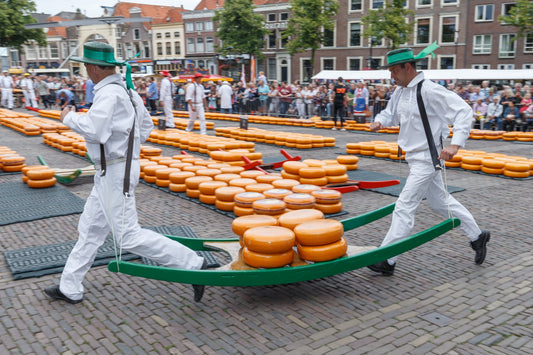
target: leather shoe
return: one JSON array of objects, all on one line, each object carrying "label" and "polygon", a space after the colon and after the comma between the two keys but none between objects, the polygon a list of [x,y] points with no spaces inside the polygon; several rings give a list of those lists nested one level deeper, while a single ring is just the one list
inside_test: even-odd
[{"label": "leather shoe", "polygon": [[55,286],[47,287],[44,291],[47,296],[55,300],[62,300],[67,302],[71,304],[76,304],[82,302],[83,298],[78,300],[74,300],[69,298],[62,293],[59,288],[59,284]]},{"label": "leather shoe", "polygon": [[[194,293],[194,300],[195,302],[199,302],[202,298],[204,293],[205,287],[205,285],[192,285]],[[207,260],[204,259],[202,266],[200,270],[204,270],[207,269]]]},{"label": "leather shoe", "polygon": [[383,276],[392,276],[394,272],[395,264],[391,265],[389,264],[387,260],[381,262],[367,266],[369,269],[375,272],[382,273]]},{"label": "leather shoe", "polygon": [[470,242],[472,248],[475,252],[475,260],[474,258],[475,263],[479,265],[483,263],[485,259],[487,250],[486,247],[487,244],[490,239],[490,232],[485,230],[484,230],[475,241]]}]

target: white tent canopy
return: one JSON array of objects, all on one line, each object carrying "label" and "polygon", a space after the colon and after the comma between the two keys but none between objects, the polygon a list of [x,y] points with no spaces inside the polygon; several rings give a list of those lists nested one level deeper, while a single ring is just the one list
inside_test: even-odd
[{"label": "white tent canopy", "polygon": [[[435,80],[498,80],[528,80],[533,79],[533,69],[527,69],[508,70],[492,69],[443,69],[441,70],[422,70],[426,79]],[[336,80],[339,76],[346,80],[383,80],[391,78],[389,70],[362,70],[358,71],[324,70],[312,77],[313,80],[317,79],[328,80]]]}]

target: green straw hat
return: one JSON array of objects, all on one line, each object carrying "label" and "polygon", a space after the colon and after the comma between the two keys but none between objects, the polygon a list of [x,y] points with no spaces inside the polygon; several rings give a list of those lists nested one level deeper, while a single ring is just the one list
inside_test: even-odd
[{"label": "green straw hat", "polygon": [[390,51],[387,54],[387,64],[381,67],[383,68],[387,68],[395,65],[412,62],[415,62],[424,58],[430,54],[435,57],[433,51],[440,47],[435,42],[430,45],[421,51],[418,55],[414,56],[412,48],[403,48]]}]

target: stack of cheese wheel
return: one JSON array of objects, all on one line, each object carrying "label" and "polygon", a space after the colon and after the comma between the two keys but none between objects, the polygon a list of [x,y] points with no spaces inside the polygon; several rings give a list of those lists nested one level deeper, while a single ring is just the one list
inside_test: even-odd
[{"label": "stack of cheese wheel", "polygon": [[265,195],[258,192],[254,192],[247,191],[236,194],[234,197],[234,201],[235,205],[233,210],[236,216],[242,216],[251,215],[255,213],[252,207],[254,201],[265,199]]},{"label": "stack of cheese wheel", "polygon": [[338,221],[330,219],[319,219],[301,223],[294,228],[299,256],[303,259],[307,261],[317,262],[333,260],[345,255],[347,248],[347,243],[343,236],[344,229],[342,223]]},{"label": "stack of cheese wheel", "polygon": [[292,190],[293,186],[300,185],[300,183],[298,180],[288,179],[283,178],[285,179],[281,179],[273,181],[272,184],[275,188],[279,189],[283,189]]},{"label": "stack of cheese wheel", "polygon": [[48,166],[43,166],[43,168],[37,167],[32,168],[28,169],[23,168],[24,172],[23,173],[27,179],[23,179],[29,187],[34,188],[45,188],[54,186],[56,182],[55,174],[54,170],[47,167]]},{"label": "stack of cheese wheel", "polygon": [[239,193],[245,192],[245,188],[234,186],[228,186],[226,187],[221,187],[215,190],[215,194],[216,198],[215,205],[217,209],[224,211],[233,211],[235,207],[234,196]]},{"label": "stack of cheese wheel", "polygon": [[280,226],[288,228],[292,230],[298,225],[305,222],[324,218],[324,214],[320,211],[316,209],[303,209],[299,210],[294,210],[286,213],[280,216],[278,220]]},{"label": "stack of cheese wheel", "polygon": [[404,153],[402,149],[402,152],[401,156],[398,156],[399,150],[400,149],[398,145],[396,143],[394,144],[389,145],[389,158],[393,160],[405,160],[405,151]]},{"label": "stack of cheese wheel", "polygon": [[266,215],[256,215],[254,214],[252,215],[241,216],[236,218],[232,221],[232,231],[238,236],[241,247],[244,247],[243,240],[243,236],[245,232],[249,229],[256,227],[263,226],[278,226],[278,220],[274,217]]},{"label": "stack of cheese wheel", "polygon": [[182,171],[176,171],[178,172],[173,172],[169,174],[169,179],[170,183],[168,187],[170,191],[177,192],[186,192],[187,188],[185,182],[187,178],[193,177],[196,175],[192,172]]},{"label": "stack of cheese wheel", "polygon": [[462,156],[461,164],[461,168],[467,170],[472,170],[476,171],[481,170],[482,164],[482,159],[480,156],[474,155],[466,155]]},{"label": "stack of cheese wheel", "polygon": [[169,187],[170,184],[169,175],[174,172],[179,172],[180,170],[176,168],[170,168],[166,168],[157,169],[156,172],[156,185],[162,187]]},{"label": "stack of cheese wheel", "polygon": [[[348,170],[356,170],[358,167],[358,163],[359,159],[357,156],[347,155],[339,155],[337,158],[337,162],[340,164],[344,165],[347,169]],[[361,150],[361,155],[363,151],[364,150]],[[374,152],[373,149],[372,152]]]},{"label": "stack of cheese wheel", "polygon": [[214,180],[218,181],[222,181],[227,183],[228,185],[231,180],[238,179],[240,178],[240,175],[231,173],[221,173],[223,174],[219,174],[214,177]]},{"label": "stack of cheese wheel", "polygon": [[309,209],[314,208],[315,202],[315,197],[310,194],[304,193],[293,193],[284,197],[283,200],[285,202],[287,209],[293,210],[304,209]]},{"label": "stack of cheese wheel", "polygon": [[200,195],[200,192],[199,187],[200,183],[213,180],[211,177],[207,176],[193,176],[185,179],[185,184],[187,187],[186,192],[187,196],[192,198],[196,198],[198,199]]},{"label": "stack of cheese wheel", "polygon": [[315,203],[314,208],[319,210],[326,214],[330,214],[337,213],[341,211],[343,206],[342,203],[342,193],[336,190],[330,189],[320,189],[320,190],[311,191],[311,195],[316,199]]},{"label": "stack of cheese wheel", "polygon": [[143,170],[144,174],[144,180],[148,183],[150,183],[155,184],[157,180],[156,171],[159,169],[166,169],[168,168],[164,165],[154,164],[156,165],[149,165],[145,166]]},{"label": "stack of cheese wheel", "polygon": [[327,164],[322,168],[326,171],[327,184],[337,184],[346,182],[349,178],[347,174],[347,166],[336,162],[332,164]]},{"label": "stack of cheese wheel", "polygon": [[6,172],[20,172],[25,166],[25,158],[15,153],[13,154],[7,153],[1,156],[0,157],[0,165],[2,166],[2,170]]},{"label": "stack of cheese wheel", "polygon": [[446,167],[455,168],[459,168],[461,167],[462,159],[462,155],[460,154],[456,154],[450,159],[445,161],[445,165]]},{"label": "stack of cheese wheel", "polygon": [[516,178],[526,178],[530,176],[530,172],[531,168],[530,163],[527,161],[519,161],[515,162],[507,162],[504,169],[503,174],[506,176]]},{"label": "stack of cheese wheel", "polygon": [[292,194],[292,191],[288,189],[269,189],[271,190],[266,190],[262,193],[264,194],[266,198],[272,198],[282,200],[286,196]]},{"label": "stack of cheese wheel", "polygon": [[346,146],[346,153],[349,154],[360,154],[361,148],[359,143],[347,143]]},{"label": "stack of cheese wheel", "polygon": [[274,187],[273,185],[266,183],[258,183],[254,184],[249,184],[245,186],[246,191],[254,192],[258,192],[262,193],[265,191],[273,189]]},{"label": "stack of cheese wheel", "polygon": [[280,175],[282,174],[274,173],[269,173],[271,174],[266,174],[260,175],[255,178],[258,183],[263,183],[272,184],[273,181],[282,179],[284,178]]},{"label": "stack of cheese wheel", "polygon": [[390,158],[390,146],[387,144],[376,144],[374,147],[374,156],[380,158]]},{"label": "stack of cheese wheel", "polygon": [[200,193],[199,196],[199,200],[203,203],[211,205],[215,205],[216,201],[216,196],[215,194],[217,189],[222,187],[226,187],[227,183],[223,181],[219,181],[213,180],[215,181],[206,181],[202,182],[198,185],[198,189]]},{"label": "stack of cheese wheel", "polygon": [[157,163],[150,160],[148,159],[142,158],[139,160],[140,164],[140,178],[143,179],[144,179],[145,174],[144,172],[144,168],[149,165],[158,165]]},{"label": "stack of cheese wheel", "polygon": [[290,229],[278,226],[262,226],[252,228],[244,232],[243,239],[244,246],[242,250],[243,260],[247,265],[258,268],[276,268],[291,264],[293,261],[294,253],[293,246],[295,242],[295,233]]},{"label": "stack of cheese wheel", "polygon": [[492,158],[483,158],[482,160],[482,164],[481,171],[488,174],[496,174],[500,175],[504,173],[504,170],[506,163],[505,161]]},{"label": "stack of cheese wheel", "polygon": [[286,206],[285,202],[281,200],[273,198],[263,199],[257,200],[252,203],[252,207],[255,214],[267,215],[278,216],[285,212]]},{"label": "stack of cheese wheel", "polygon": [[162,149],[154,147],[149,146],[141,145],[141,149],[140,154],[141,158],[147,158],[153,156],[157,156],[161,154],[162,150]]},{"label": "stack of cheese wheel", "polygon": [[371,142],[360,142],[359,144],[360,150],[360,154],[362,155],[369,156],[373,156],[375,152],[374,148],[375,146],[375,144]]},{"label": "stack of cheese wheel", "polygon": [[305,193],[309,194],[313,191],[322,189],[319,186],[307,184],[300,184],[302,185],[297,185],[292,188],[292,191],[295,193]]},{"label": "stack of cheese wheel", "polygon": [[259,176],[264,175],[266,175],[265,172],[258,170],[245,170],[239,173],[239,175],[243,178],[248,178],[255,179]]},{"label": "stack of cheese wheel", "polygon": [[326,176],[326,172],[324,168],[325,164],[321,166],[310,166],[299,169],[299,180],[300,184],[310,184],[319,186],[323,186],[327,184],[328,180]]},{"label": "stack of cheese wheel", "polygon": [[298,171],[302,168],[306,168],[309,166],[308,165],[302,162],[298,161],[287,161],[282,164],[283,171],[282,169],[281,175],[284,179],[288,179],[299,180],[300,176]]}]

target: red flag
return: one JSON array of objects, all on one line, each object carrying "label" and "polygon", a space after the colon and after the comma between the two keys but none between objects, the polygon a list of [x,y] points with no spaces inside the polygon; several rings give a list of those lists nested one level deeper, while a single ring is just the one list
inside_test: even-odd
[{"label": "red flag", "polygon": [[256,67],[255,69],[256,64],[255,62],[255,58],[252,54],[250,64],[251,67],[250,70],[251,79],[250,81],[255,83],[256,79],[256,73],[255,75]]}]

